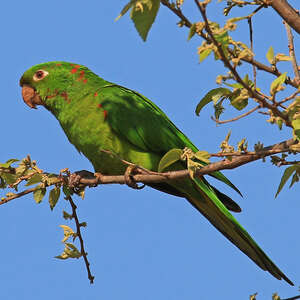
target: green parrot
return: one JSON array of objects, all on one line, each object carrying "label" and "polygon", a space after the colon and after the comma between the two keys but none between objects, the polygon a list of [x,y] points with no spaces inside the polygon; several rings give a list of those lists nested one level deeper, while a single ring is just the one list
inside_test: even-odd
[{"label": "green parrot", "polygon": [[[107,81],[90,71],[87,67],[77,64],[58,61],[45,63],[34,66],[25,72],[20,80],[23,99],[29,107],[34,108],[38,105],[42,105],[56,117],[68,138],[78,151],[84,154],[92,164],[96,172],[105,175],[117,175],[124,174],[128,166],[124,161],[126,161],[153,171],[157,171],[160,160],[170,149],[177,148],[182,149],[187,147],[194,152],[198,151],[197,147],[185,136],[153,102],[137,92]],[[240,208],[235,202],[212,186],[207,181],[204,177],[199,177],[161,183],[148,184],[148,186],[166,193],[185,198],[201,213],[206,217],[208,221],[261,268],[269,272],[279,280],[283,279],[291,285],[294,283],[276,266],[232,215],[229,210],[239,212]],[[213,172],[212,176],[223,182],[239,192],[237,188],[220,172]],[[184,162],[177,162],[171,168],[178,170],[186,168]]]}]

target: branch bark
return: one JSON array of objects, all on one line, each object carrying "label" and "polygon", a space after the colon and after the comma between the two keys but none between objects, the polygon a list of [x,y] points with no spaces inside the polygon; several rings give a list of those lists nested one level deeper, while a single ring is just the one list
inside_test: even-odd
[{"label": "branch bark", "polygon": [[300,17],[297,11],[285,0],[271,0],[270,6],[290,25],[299,35],[300,33]]}]

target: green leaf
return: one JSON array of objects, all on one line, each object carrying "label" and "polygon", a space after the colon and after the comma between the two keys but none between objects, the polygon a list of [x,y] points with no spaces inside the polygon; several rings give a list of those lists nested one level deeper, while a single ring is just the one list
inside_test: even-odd
[{"label": "green leaf", "polygon": [[274,64],[275,60],[274,62],[274,50],[272,46],[270,46],[267,52],[266,57],[270,64]]},{"label": "green leaf", "polygon": [[65,211],[63,209],[63,218],[67,220],[69,219],[70,221],[73,217],[73,216]]},{"label": "green leaf", "polygon": [[297,166],[293,165],[295,166],[293,166],[286,168],[282,177],[276,193],[275,198],[276,198],[282,189],[284,185],[285,185],[287,181],[293,173],[297,168]]},{"label": "green leaf", "polygon": [[[220,34],[214,35],[216,41],[220,43],[223,51],[226,57],[228,56],[228,51],[229,39],[229,35],[227,31],[224,32]],[[221,59],[218,52],[214,52],[215,56],[215,60]]]},{"label": "green leaf", "polygon": [[60,225],[61,229],[62,227],[64,231],[64,237],[62,241],[64,243],[71,237],[73,237],[73,242],[77,236],[77,235],[73,230],[73,229],[66,225]]},{"label": "green leaf", "polygon": [[239,83],[230,84],[225,82],[224,83],[224,84],[230,87],[237,88],[243,88],[243,85]]},{"label": "green leaf", "polygon": [[115,21],[119,20],[122,16],[126,14],[129,9],[135,4],[136,1],[137,3],[137,0],[131,0],[130,2],[125,5],[121,11],[119,16],[115,19]]},{"label": "green leaf", "polygon": [[70,243],[65,243],[65,244],[68,249],[63,250],[68,254],[70,258],[80,258],[82,255],[79,251],[74,244]]},{"label": "green leaf", "polygon": [[285,82],[287,76],[287,72],[285,72],[282,74],[272,82],[270,89],[270,94],[273,95],[278,92],[278,91],[283,88],[281,88],[283,83]]},{"label": "green leaf", "polygon": [[212,51],[212,49],[206,49],[202,51],[201,51],[199,55],[199,59],[200,63],[206,59],[210,54]]},{"label": "green leaf", "polygon": [[231,94],[229,98],[230,98],[231,105],[235,107],[237,110],[241,110],[247,106],[248,104],[248,99],[249,95],[247,90],[243,88],[244,89],[239,89],[235,91]]},{"label": "green leaf", "polygon": [[56,187],[50,191],[49,196],[49,203],[52,211],[55,206],[59,198],[60,194],[60,188],[58,187]]},{"label": "green leaf", "polygon": [[188,159],[187,162],[187,166],[191,179],[194,179],[195,175],[197,170],[201,168],[201,165],[199,163],[192,161],[194,160]]},{"label": "green leaf", "polygon": [[197,159],[206,163],[209,164],[210,162],[209,157],[210,159],[210,153],[206,151],[197,151],[194,155]]},{"label": "green leaf", "polygon": [[256,297],[258,293],[256,293],[252,295],[251,294],[249,300],[256,300]]},{"label": "green leaf", "polygon": [[154,22],[160,6],[160,0],[142,0],[140,1],[136,1],[136,3],[133,8],[132,6],[131,15],[131,19],[132,19],[137,30],[139,34],[144,41],[146,41],[147,37],[148,34],[151,27]]},{"label": "green leaf", "polygon": [[224,142],[228,143],[231,135],[231,129],[226,136]]},{"label": "green leaf", "polygon": [[63,185],[63,193],[64,193],[66,197],[68,197],[73,194],[69,187],[65,185]]},{"label": "green leaf", "polygon": [[227,47],[229,42],[229,36],[227,31],[223,32],[224,33],[214,35],[215,38],[217,42],[219,42],[222,46]]},{"label": "green leaf", "polygon": [[206,105],[212,101],[214,101],[214,103],[217,103],[218,100],[223,97],[228,97],[228,96],[231,92],[229,89],[225,88],[217,88],[210,91],[201,99],[196,108],[196,115],[198,115],[199,116],[201,109]]},{"label": "green leaf", "polygon": [[278,61],[291,61],[291,57],[281,53],[279,53],[275,56],[275,60]]},{"label": "green leaf", "polygon": [[0,188],[3,189],[7,187],[5,180],[0,176]]},{"label": "green leaf", "polygon": [[58,259],[65,260],[69,258],[69,257],[65,252],[61,253],[63,254],[53,257]]},{"label": "green leaf", "polygon": [[247,138],[243,138],[239,143],[238,141],[237,150],[238,152],[242,152],[247,151],[248,142],[247,144],[246,139]]},{"label": "green leaf", "polygon": [[81,222],[80,225],[82,227],[87,227],[87,222]]},{"label": "green leaf", "polygon": [[2,173],[1,176],[5,181],[6,183],[10,185],[11,184],[15,183],[17,179],[17,176],[13,174],[7,173]]},{"label": "green leaf", "polygon": [[16,174],[20,176],[24,174],[27,169],[28,171],[28,166],[22,161],[19,165],[15,170]]},{"label": "green leaf", "polygon": [[224,111],[225,109],[223,105],[222,105],[224,100],[226,99],[222,98],[218,103],[214,105],[214,114],[216,119],[218,120],[220,116]]},{"label": "green leaf", "polygon": [[297,137],[300,142],[300,115],[299,117],[292,121],[292,125],[294,130],[294,133]]},{"label": "green leaf", "polygon": [[29,179],[25,185],[26,186],[28,186],[41,182],[41,181],[43,177],[41,174],[37,173],[35,174]]},{"label": "green leaf", "polygon": [[158,170],[158,172],[161,172],[168,167],[181,159],[181,154],[182,156],[183,152],[181,149],[172,149],[166,153],[162,158],[159,163]]},{"label": "green leaf", "polygon": [[33,195],[34,199],[37,204],[41,203],[41,202],[44,197],[46,193],[46,188],[40,188],[36,189],[33,193]]},{"label": "green leaf", "polygon": [[15,162],[20,161],[17,159],[10,159],[5,162],[7,163],[0,163],[0,167],[5,168],[9,168],[11,165],[12,164]]},{"label": "green leaf", "polygon": [[195,35],[196,31],[196,23],[193,23],[190,28],[188,36],[188,41]]},{"label": "green leaf", "polygon": [[298,172],[295,172],[292,178],[291,183],[289,187],[290,188],[292,187],[294,183],[299,181],[300,167],[298,164]]}]

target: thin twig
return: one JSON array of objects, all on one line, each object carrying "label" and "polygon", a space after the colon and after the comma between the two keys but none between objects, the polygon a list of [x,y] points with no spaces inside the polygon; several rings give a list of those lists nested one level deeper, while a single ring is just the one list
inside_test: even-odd
[{"label": "thin twig", "polygon": [[295,76],[295,78],[296,84],[300,84],[300,76],[299,71],[295,54],[294,47],[293,35],[290,27],[288,23],[284,21],[284,24],[287,32],[288,42],[289,53]]},{"label": "thin twig", "polygon": [[275,165],[279,167],[287,165],[292,165],[299,164],[300,162],[300,161],[287,161],[283,160],[281,161]]},{"label": "thin twig", "polygon": [[14,194],[5,198],[1,198],[0,205],[4,204],[14,199],[19,198],[23,196],[31,193],[35,191],[37,189],[35,188],[30,188],[28,189],[23,191],[19,193]]},{"label": "thin twig", "polygon": [[283,101],[278,102],[278,105],[280,105],[295,98],[300,92],[299,90],[296,90],[294,93],[287,97],[282,100]]},{"label": "thin twig", "polygon": [[[249,28],[250,44],[251,49],[252,53],[254,53],[253,42],[253,32],[252,21],[252,17],[249,17],[248,20]],[[256,69],[255,65],[252,65],[253,71],[253,77],[254,85],[254,89],[256,89]]]},{"label": "thin twig", "polygon": [[240,119],[244,117],[249,115],[258,109],[262,107],[259,105],[244,113],[234,118],[226,120],[221,120],[223,121],[213,118],[215,117],[211,117],[213,121],[214,121],[218,124],[223,124],[235,121]]},{"label": "thin twig", "polygon": [[161,3],[167,7],[175,13],[184,23],[184,25],[188,27],[189,28],[190,28],[192,24],[183,14],[180,8],[174,6],[174,8],[168,0],[161,0]]},{"label": "thin twig", "polygon": [[[267,72],[277,77],[278,77],[283,74],[277,70],[279,69],[276,68],[273,68],[266,65],[253,59],[251,56],[251,58],[245,57],[246,58],[242,58],[241,60],[257,67],[257,69]],[[296,88],[298,88],[298,85],[294,82],[288,78],[287,78],[285,82],[287,84],[292,86]],[[229,49],[230,54],[232,54],[230,50]]]},{"label": "thin twig", "polygon": [[87,254],[85,251],[84,246],[84,242],[81,233],[81,228],[82,226],[79,221],[76,211],[77,207],[73,201],[70,195],[65,197],[69,202],[72,208],[72,217],[74,218],[76,225],[77,235],[79,239],[80,243],[81,251],[80,251],[84,259],[88,275],[88,279],[89,279],[91,284],[93,284],[94,280],[95,277],[91,274],[90,268],[90,264],[87,258]]},{"label": "thin twig", "polygon": [[300,299],[300,295],[297,296],[295,296],[290,298],[280,299],[283,300],[293,300]]},{"label": "thin twig", "polygon": [[285,152],[278,149],[272,149],[274,150],[270,150],[262,151],[264,150],[259,151],[255,151],[239,152],[223,152],[210,154],[211,157],[241,157],[247,155],[256,155],[258,154],[262,156],[266,155],[267,156],[280,153]]},{"label": "thin twig", "polygon": [[262,111],[258,111],[258,113],[261,113],[259,114],[270,116],[271,115],[270,111],[268,112]]}]

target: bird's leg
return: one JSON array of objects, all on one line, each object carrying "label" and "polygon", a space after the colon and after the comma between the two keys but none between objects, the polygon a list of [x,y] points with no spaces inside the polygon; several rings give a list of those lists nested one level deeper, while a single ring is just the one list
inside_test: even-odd
[{"label": "bird's leg", "polygon": [[133,175],[138,174],[138,166],[134,165],[129,165],[126,170],[124,175],[125,179],[125,183],[130,187],[134,189],[141,189],[145,187],[145,184],[138,186],[138,185],[135,181],[133,177]]}]

